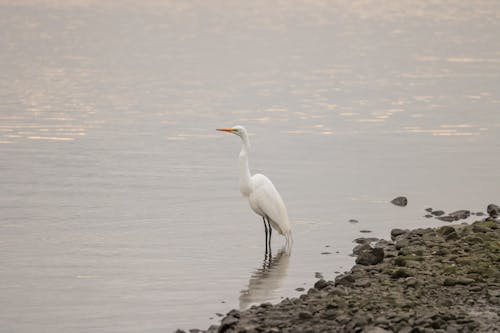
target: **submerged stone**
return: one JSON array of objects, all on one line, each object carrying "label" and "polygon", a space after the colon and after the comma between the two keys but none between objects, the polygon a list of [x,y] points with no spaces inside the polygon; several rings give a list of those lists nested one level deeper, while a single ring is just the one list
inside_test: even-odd
[{"label": "submerged stone", "polygon": [[398,197],[397,197],[392,200],[391,199],[391,203],[397,206],[403,207],[407,205],[408,201],[408,199],[404,196],[400,196]]}]

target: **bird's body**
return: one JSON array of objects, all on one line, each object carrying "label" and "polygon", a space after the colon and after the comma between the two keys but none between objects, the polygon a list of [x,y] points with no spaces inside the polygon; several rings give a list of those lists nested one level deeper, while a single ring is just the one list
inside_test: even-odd
[{"label": "bird's body", "polygon": [[271,181],[265,176],[261,174],[256,174],[251,177],[251,183],[252,191],[248,198],[251,207],[254,212],[262,217],[267,217],[272,227],[282,235],[286,235],[290,230],[290,225],[286,208],[282,199],[279,193],[276,189]]},{"label": "bird's body", "polygon": [[[247,133],[244,127],[240,126],[236,126],[232,128],[218,129],[219,130],[229,132],[240,136],[243,142],[239,156],[240,168],[240,190],[243,196],[247,197],[252,210],[263,218],[266,231],[266,249],[268,244],[267,239],[268,231],[269,233],[269,247],[273,227],[280,234],[285,236],[288,245],[291,241],[291,227],[286,207],[279,193],[271,181],[265,175],[259,174],[251,175],[248,163],[248,157],[249,141]],[[266,218],[268,225],[266,227]]]}]

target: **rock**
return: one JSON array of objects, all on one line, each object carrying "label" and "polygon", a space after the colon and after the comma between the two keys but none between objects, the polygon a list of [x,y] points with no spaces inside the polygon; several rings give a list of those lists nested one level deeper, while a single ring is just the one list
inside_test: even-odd
[{"label": "rock", "polygon": [[401,206],[402,207],[406,206],[408,202],[407,198],[403,196],[398,196],[400,197],[397,197],[392,200],[391,199],[391,203],[397,206]]},{"label": "rock", "polygon": [[355,287],[361,287],[359,288],[369,287],[371,284],[370,280],[367,278],[361,278],[363,279],[356,280],[354,284]]},{"label": "rock", "polygon": [[360,244],[353,248],[353,254],[357,256],[358,255],[362,252],[368,250],[370,250],[372,247],[367,243],[362,243],[364,244]]},{"label": "rock", "polygon": [[450,226],[445,226],[440,228],[436,231],[441,235],[444,236],[451,233],[455,232],[455,228],[454,228]]},{"label": "rock", "polygon": [[351,219],[347,222],[352,223],[358,223],[359,221],[355,219]]},{"label": "rock", "polygon": [[319,290],[323,289],[328,286],[328,283],[323,279],[318,280],[314,285],[314,289],[315,288]]},{"label": "rock", "polygon": [[427,218],[431,218],[434,216],[430,214],[426,214],[426,215],[423,216]]},{"label": "rock", "polygon": [[373,231],[369,230],[360,230],[361,233],[370,233]]},{"label": "rock", "polygon": [[391,230],[391,239],[394,240],[399,236],[407,233],[409,230],[398,229],[396,228]]},{"label": "rock", "polygon": [[407,287],[414,287],[418,285],[418,280],[414,277],[408,277],[405,279],[405,283]]},{"label": "rock", "polygon": [[474,215],[479,216],[483,216],[486,214],[482,212],[476,212],[476,214]]},{"label": "rock", "polygon": [[363,329],[362,333],[392,333],[392,330],[387,330],[380,327],[365,327],[367,328]]},{"label": "rock", "polygon": [[[500,304],[500,293],[498,255],[500,251],[500,223],[489,216],[488,220],[474,222],[473,224],[447,225],[437,229],[420,228],[402,233],[396,231],[390,235],[398,238],[393,241],[380,240],[373,247],[364,239],[358,241],[355,252],[360,252],[356,263],[348,273],[335,277],[335,283],[321,279],[315,281],[314,287],[296,298],[285,299],[274,305],[268,303],[240,312],[231,312],[224,318],[220,327],[212,326],[207,333],[214,333],[218,330],[226,333],[303,332],[365,332],[380,333],[391,332],[414,333],[495,332],[498,326],[498,308]],[[384,258],[376,265],[358,263],[363,256],[374,256],[380,248]]]},{"label": "rock", "polygon": [[239,319],[233,316],[226,316],[221,322],[221,324],[218,330],[219,333],[222,333],[226,331],[237,324],[239,320]]},{"label": "rock", "polygon": [[500,215],[500,207],[497,205],[493,204],[489,204],[487,207],[487,211],[488,215],[494,218],[495,218]]},{"label": "rock", "polygon": [[441,210],[436,210],[438,211],[433,211],[431,214],[435,216],[441,216],[445,214],[445,212]]},{"label": "rock", "polygon": [[321,252],[321,255],[327,255],[331,254],[331,252]]},{"label": "rock", "polygon": [[468,285],[474,282],[475,280],[469,278],[463,277],[458,277],[456,278],[452,277],[448,277],[443,281],[443,285],[446,286],[464,285]]},{"label": "rock", "polygon": [[410,245],[410,241],[407,239],[403,239],[398,241],[397,241],[395,245],[395,247],[397,250],[401,250],[402,248],[407,247]]},{"label": "rock", "polygon": [[296,288],[295,290],[300,292],[305,291],[305,288],[301,287]]},{"label": "rock", "polygon": [[356,264],[365,265],[374,265],[379,263],[383,261],[384,255],[384,250],[381,248],[374,248],[370,247],[370,248],[365,250],[361,252],[360,253],[356,259]]},{"label": "rock", "polygon": [[398,279],[403,278],[410,277],[410,275],[408,271],[405,269],[401,268],[399,269],[398,269],[391,274],[391,277],[394,279]]},{"label": "rock", "polygon": [[378,238],[372,237],[360,237],[355,239],[354,242],[358,244],[362,244],[374,242],[379,240]]},{"label": "rock", "polygon": [[451,217],[452,217],[457,220],[464,219],[468,218],[470,215],[470,211],[468,210],[460,210],[453,212],[447,215]]},{"label": "rock", "polygon": [[337,276],[335,279],[335,286],[348,286],[352,285],[355,281],[354,277],[351,275],[340,275],[342,276]]},{"label": "rock", "polygon": [[429,207],[430,208],[427,208],[424,210],[430,213],[434,210],[433,209]]},{"label": "rock", "polygon": [[472,230],[475,233],[485,233],[489,231],[489,228],[486,227],[478,224],[474,224]]},{"label": "rock", "polygon": [[311,313],[306,311],[302,311],[304,312],[300,312],[298,316],[300,318],[298,319],[306,320],[311,319],[313,317]]},{"label": "rock", "polygon": [[216,325],[211,325],[206,332],[207,333],[217,333],[218,331],[218,326]]},{"label": "rock", "polygon": [[436,218],[442,221],[448,222],[452,222],[458,220],[454,217],[450,216],[441,216]]},{"label": "rock", "polygon": [[315,278],[319,279],[323,279],[324,278],[322,273],[320,272],[315,272]]},{"label": "rock", "polygon": [[184,330],[178,329],[173,333],[186,333]]}]

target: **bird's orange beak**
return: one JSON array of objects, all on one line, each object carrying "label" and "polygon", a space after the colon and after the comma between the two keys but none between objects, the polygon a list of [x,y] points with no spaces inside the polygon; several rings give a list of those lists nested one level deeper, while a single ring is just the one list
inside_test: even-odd
[{"label": "bird's orange beak", "polygon": [[215,129],[218,131],[222,131],[231,133],[233,131],[232,128],[219,128]]}]

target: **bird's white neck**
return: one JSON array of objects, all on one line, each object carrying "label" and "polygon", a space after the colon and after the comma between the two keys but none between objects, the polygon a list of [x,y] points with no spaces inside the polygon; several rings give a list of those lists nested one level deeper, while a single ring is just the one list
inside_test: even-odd
[{"label": "bird's white neck", "polygon": [[251,176],[248,163],[248,149],[247,144],[244,140],[239,156],[240,170],[240,189],[241,193],[245,196],[247,196],[251,193],[250,178]]}]

